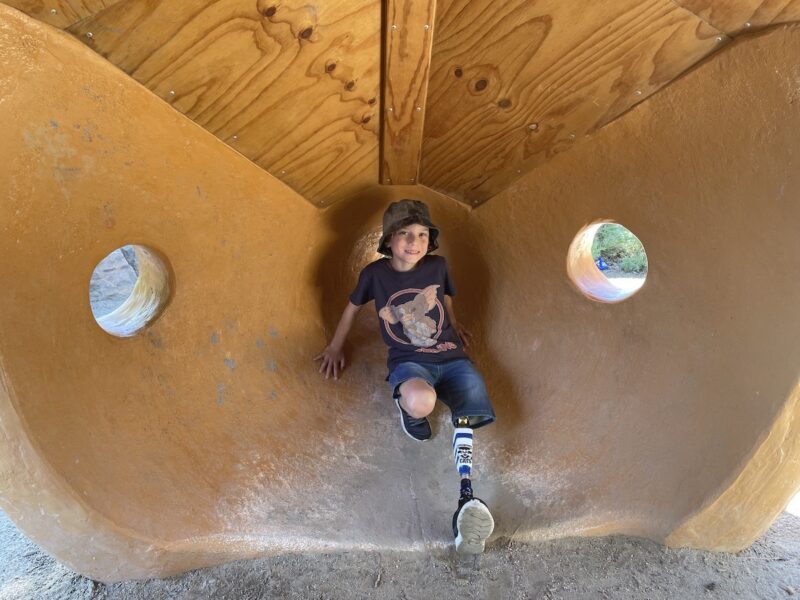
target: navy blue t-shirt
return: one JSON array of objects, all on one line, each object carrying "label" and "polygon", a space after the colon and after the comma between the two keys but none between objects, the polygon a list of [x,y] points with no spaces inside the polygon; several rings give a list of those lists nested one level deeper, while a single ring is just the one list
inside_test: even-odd
[{"label": "navy blue t-shirt", "polygon": [[383,258],[369,264],[361,271],[357,285],[350,297],[352,304],[360,306],[374,299],[379,319],[379,324],[383,338],[389,349],[387,365],[390,372],[400,363],[408,361],[417,362],[440,363],[456,359],[467,358],[460,339],[450,323],[444,303],[444,295],[455,296],[455,287],[449,275],[446,261],[443,257],[429,254],[422,258],[412,270],[405,272],[395,271],[391,266],[389,258]]}]

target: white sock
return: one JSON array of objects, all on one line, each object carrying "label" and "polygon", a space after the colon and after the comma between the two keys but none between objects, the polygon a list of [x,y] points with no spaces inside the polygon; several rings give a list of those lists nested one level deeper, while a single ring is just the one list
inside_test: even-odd
[{"label": "white sock", "polygon": [[455,465],[461,478],[470,478],[472,465],[473,451],[473,429],[466,427],[457,427],[454,432],[453,441],[453,446]]}]

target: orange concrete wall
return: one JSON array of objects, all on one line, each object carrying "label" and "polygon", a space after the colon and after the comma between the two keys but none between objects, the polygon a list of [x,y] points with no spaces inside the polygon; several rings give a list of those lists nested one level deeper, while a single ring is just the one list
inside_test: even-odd
[{"label": "orange concrete wall", "polygon": [[[795,271],[800,253],[800,153],[800,83],[795,59],[800,42],[798,27],[785,27],[739,41],[571,151],[563,153],[475,213],[475,244],[492,262],[484,285],[492,291],[475,309],[489,334],[480,356],[508,416],[501,443],[512,450],[495,467],[507,473],[509,498],[529,497],[530,507],[518,506],[525,527],[551,526],[554,512],[568,532],[590,527],[603,531],[626,531],[659,538],[726,489],[754,452],[797,385],[800,368],[800,320],[796,317],[800,283]],[[649,259],[649,276],[641,293],[620,304],[606,305],[585,300],[565,277],[565,251],[581,226],[599,219],[616,219],[642,240]],[[790,498],[786,491],[782,500],[773,500],[772,517]],[[793,487],[800,485],[800,473],[793,465]]]},{"label": "orange concrete wall", "polygon": [[[409,194],[429,201],[459,288],[455,311],[476,335],[475,359],[486,376],[500,419],[478,436],[476,487],[496,513],[497,534],[532,539],[568,534],[619,531],[662,539],[729,488],[767,434],[797,382],[800,324],[794,316],[800,288],[795,274],[799,245],[797,75],[790,58],[800,50],[800,33],[791,27],[743,41],[474,212],[420,187],[379,189],[321,212],[69,37],[0,7],[0,255],[0,505],[35,541],[80,572],[102,580],[151,576],[263,553],[358,548],[426,548],[446,546],[457,487],[445,414],[438,412],[434,442],[417,448],[400,432],[385,382],[384,353],[371,308],[362,312],[350,339],[351,366],[340,382],[320,380],[311,361],[333,329],[360,267],[369,261],[386,202]],[[88,284],[93,268],[106,253],[129,242],[149,245],[169,259],[175,290],[163,315],[143,333],[127,341],[109,336],[95,324],[89,307]],[[639,294],[620,305],[601,305],[582,298],[565,277],[566,249],[581,225],[598,218],[616,219],[641,237],[651,262],[648,282]]]}]

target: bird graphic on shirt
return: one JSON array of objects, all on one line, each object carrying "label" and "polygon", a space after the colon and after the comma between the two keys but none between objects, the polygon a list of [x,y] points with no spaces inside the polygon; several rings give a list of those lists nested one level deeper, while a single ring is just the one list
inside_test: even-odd
[{"label": "bird graphic on shirt", "polygon": [[431,285],[422,290],[411,300],[402,304],[394,306],[388,304],[379,311],[379,316],[390,324],[401,323],[404,333],[413,345],[423,347],[429,347],[436,344],[437,340],[432,337],[437,330],[437,322],[425,315],[436,306],[438,285]]}]

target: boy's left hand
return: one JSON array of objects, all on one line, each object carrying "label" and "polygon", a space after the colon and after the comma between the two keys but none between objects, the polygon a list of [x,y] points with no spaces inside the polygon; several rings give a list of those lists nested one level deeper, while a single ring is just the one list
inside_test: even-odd
[{"label": "boy's left hand", "polygon": [[461,340],[463,344],[464,348],[468,348],[472,342],[472,334],[461,324],[456,324],[454,327],[457,334]]}]

